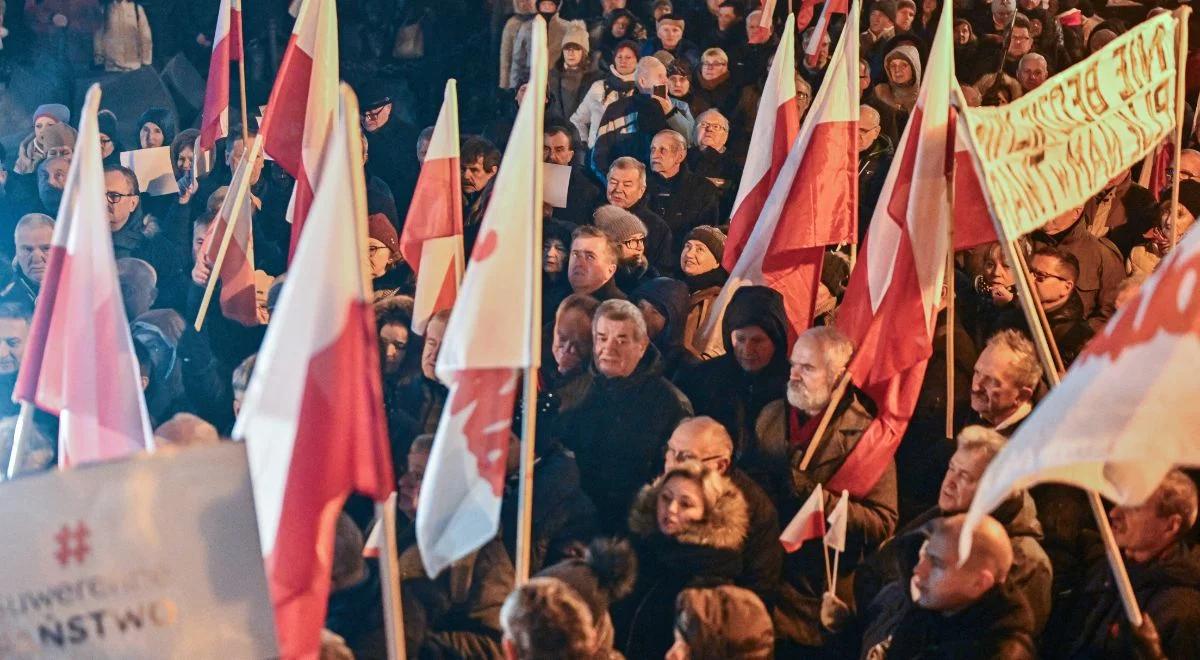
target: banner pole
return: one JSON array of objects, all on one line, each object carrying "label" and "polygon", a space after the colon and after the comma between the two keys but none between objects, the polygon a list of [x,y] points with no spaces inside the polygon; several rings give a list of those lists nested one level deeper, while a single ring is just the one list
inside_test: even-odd
[{"label": "banner pole", "polygon": [[406,644],[404,632],[403,609],[396,542],[396,523],[395,516],[397,495],[394,490],[384,502],[375,504],[377,522],[382,528],[379,537],[379,560],[385,627],[389,660],[406,660]]},{"label": "banner pole", "polygon": [[1056,341],[1053,336],[1050,324],[1043,305],[1039,298],[1034,293],[1034,284],[1029,266],[1024,254],[1017,246],[1013,241],[1013,250],[1018,261],[1018,274],[1026,283],[1026,287],[1031,293],[1029,299],[1041,328],[1042,336],[1047,345],[1058,375],[1066,372],[1066,368]]},{"label": "banner pole", "polygon": [[[955,347],[956,307],[955,246],[954,223],[956,168],[949,166],[947,193],[952,216],[947,224],[947,253],[944,277],[944,285],[946,294],[946,391],[945,436],[948,440],[954,440],[955,402]],[[959,110],[953,106],[951,127],[953,135],[951,145],[957,140],[957,126]],[[952,152],[949,156],[952,162]]]},{"label": "banner pole", "polygon": [[212,298],[222,265],[238,219],[241,215],[238,211],[242,206],[250,187],[250,178],[253,172],[254,164],[262,150],[262,136],[258,136],[253,142],[248,152],[244,150],[242,166],[243,173],[236,183],[234,202],[230,207],[232,217],[226,219],[226,230],[222,238],[218,253],[209,274],[205,292],[198,311],[193,327],[197,332],[201,330]]},{"label": "banner pole", "polygon": [[246,51],[245,53],[244,34],[242,16],[239,4],[238,20],[239,52],[240,56],[238,60],[240,92],[240,107],[242,119],[242,133],[244,142],[249,140],[247,101],[247,92],[245,63]]},{"label": "banner pole", "polygon": [[1179,203],[1179,190],[1180,180],[1179,171],[1181,158],[1185,104],[1185,64],[1187,57],[1187,47],[1188,19],[1192,9],[1187,6],[1182,6],[1175,10],[1178,21],[1176,63],[1177,68],[1176,83],[1176,119],[1173,155],[1173,170],[1171,199],[1169,216],[1170,222],[1169,244],[1172,251],[1176,246],[1178,238],[1175,219]]},{"label": "banner pole", "polygon": [[[1106,555],[1127,618],[1133,627],[1140,628],[1143,623],[1143,618],[1099,495],[1094,491],[1085,491],[1106,551]],[[1057,386],[1061,380],[1046,340],[1046,333],[1031,304],[1033,300],[1028,279],[1023,271],[1022,276],[1016,278],[1018,293],[1047,381],[1052,388]],[[1000,244],[1010,264],[1022,263],[1013,241],[1009,239],[1002,223],[996,213],[990,190],[986,184],[981,187]],[[972,148],[971,153],[974,165],[979,168],[978,151]],[[955,92],[961,102],[961,89]]]}]

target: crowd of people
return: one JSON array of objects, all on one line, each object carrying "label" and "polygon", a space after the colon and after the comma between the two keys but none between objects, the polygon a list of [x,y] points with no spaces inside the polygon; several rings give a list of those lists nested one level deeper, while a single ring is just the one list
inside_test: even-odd
[{"label": "crowd of people", "polygon": [[[1046,393],[1041,367],[1014,284],[1019,274],[996,243],[956,254],[954,326],[942,310],[920,399],[894,459],[880,478],[849,497],[846,545],[831,577],[819,539],[786,554],[779,534],[817,487],[836,475],[877,415],[877,403],[855,388],[833,393],[856,347],[836,326],[852,266],[848,245],[828,249],[820,274],[815,326],[794,336],[779,292],[759,285],[739,288],[719,320],[720,350],[703,336],[728,273],[723,264],[728,227],[767,75],[790,4],[781,1],[764,21],[759,0],[339,0],[342,76],[354,83],[360,102],[383,402],[396,474],[405,641],[411,658],[1186,658],[1200,646],[1200,553],[1191,544],[1198,504],[1193,478],[1173,470],[1144,505],[1111,507],[1109,519],[1149,625],[1128,625],[1086,499],[1075,489],[1049,484],[1014,495],[974,530],[970,557],[957,554],[964,517],[983,471]],[[498,536],[438,576],[425,575],[413,527],[425,470],[448,391],[434,370],[450,311],[413,325],[414,274],[398,248],[413,192],[446,76],[460,78],[464,138],[460,150],[465,253],[475,242],[520,100],[529,84],[533,17],[547,23],[549,55],[544,160],[571,169],[564,206],[545,205],[543,223],[543,359],[539,373],[530,580],[516,588],[518,409]],[[239,125],[218,148],[212,172],[200,171],[195,112],[148,106],[129,118],[99,112],[108,221],[149,413],[160,446],[221,442],[233,426],[287,267],[291,178],[269,159],[254,163],[250,174],[259,325],[228,319],[214,303],[200,332],[191,327],[213,267],[206,244],[233,172],[250,149]],[[794,70],[801,120],[821,84],[833,42],[856,37],[860,43],[859,236],[864,236],[917,94],[940,12],[953,11],[957,78],[971,105],[1003,105],[1025,95],[1165,6],[1101,6],[1085,0],[870,0],[863,3],[862,35],[843,35],[837,15],[814,63],[797,60]],[[1140,164],[1114,178],[1087,203],[1055,218],[1019,242],[1063,368],[1069,365],[1200,215],[1200,151],[1187,148],[1166,175],[1181,180],[1174,216],[1168,188]],[[8,2],[0,35],[0,78],[7,86],[48,56],[68,82],[162,66],[174,56],[206,69],[217,2],[60,1]],[[0,390],[15,384],[76,140],[78,98],[5,99],[33,105],[20,135],[0,149],[0,253],[12,260],[0,296]],[[379,567],[362,552],[374,510],[351,497],[339,521],[322,657],[386,657]],[[250,101],[265,102],[291,18],[287,1],[243,2]],[[122,150],[168,146],[180,192],[152,197],[120,160]],[[55,465],[57,421],[42,412],[20,462],[25,473]],[[0,423],[4,457],[12,440],[12,417]],[[813,431],[830,405],[830,421],[820,438]],[[1200,91],[1200,76],[1188,77],[1188,99]],[[839,493],[825,492],[824,509],[832,512]],[[797,45],[819,37],[803,25]]]}]

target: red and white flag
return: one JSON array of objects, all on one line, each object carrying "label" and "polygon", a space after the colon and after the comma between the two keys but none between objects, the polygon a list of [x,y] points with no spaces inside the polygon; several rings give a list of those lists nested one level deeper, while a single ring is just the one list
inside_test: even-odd
[{"label": "red and white flag", "polygon": [[824,535],[824,545],[839,552],[845,552],[846,537],[848,521],[848,515],[849,493],[843,489],[841,496],[827,520],[828,524],[828,530]]},{"label": "red and white flag", "polygon": [[347,118],[343,115],[335,124],[312,207],[313,219],[298,245],[293,264],[268,329],[232,436],[245,440],[252,474],[256,511],[282,658],[317,657],[329,591],[336,518],[348,494],[358,492],[381,501],[395,488],[382,399],[376,331],[366,261],[366,208],[357,113]]},{"label": "red and white flag", "polygon": [[109,227],[97,116],[101,94],[99,84],[87,90],[77,140],[55,226],[47,265],[12,400],[28,402],[59,417],[59,467],[70,467],[89,462],[115,459],[153,447],[151,428],[141,386],[141,376],[122,299]]},{"label": "red and white flag", "polygon": [[232,224],[234,234],[230,239],[220,270],[209,275],[218,277],[221,284],[220,303],[222,314],[227,318],[248,327],[262,324],[258,312],[253,243],[252,216],[252,197],[248,190],[239,209],[234,210],[236,192],[232,187],[238,185],[249,185],[245,170],[256,155],[256,151],[251,149],[246,151],[249,157],[242,158],[232,178],[232,185],[227,191],[217,216],[209,226],[202,248],[208,263],[212,264],[216,262],[223,236],[230,226],[229,220],[236,213],[238,217]]},{"label": "red and white flag", "polygon": [[964,250],[983,244],[997,241],[995,229],[982,187],[981,178],[976,169],[976,151],[966,122],[957,117],[968,106],[960,88],[956,86],[953,90],[951,115],[955,128],[955,146],[953,170],[954,186],[954,250]]},{"label": "red and white flag", "polygon": [[[811,326],[826,245],[854,242],[857,229],[858,181],[857,129],[859,110],[858,65],[859,44],[856,38],[842,38],[834,51],[823,83],[758,216],[746,244],[730,272],[730,276],[716,300],[703,333],[706,354],[719,354],[724,348],[721,330],[724,311],[737,289],[747,285],[765,285],[779,291],[783,296],[792,338]],[[848,17],[843,35],[858,35],[858,4]]]},{"label": "red and white flag", "polygon": [[1200,423],[1200,407],[1195,404],[1200,382],[1200,300],[1196,284],[1200,279],[1200,232],[1190,231],[1142,286],[1136,296],[1120,308],[1100,334],[1093,337],[1061,382],[1041,401],[983,473],[961,537],[969,544],[971,531],[982,518],[1013,493],[1046,482],[1065,483],[1094,492],[1120,505],[1138,505],[1154,492],[1170,468],[1200,466],[1200,445],[1194,438]]},{"label": "red and white flag", "polygon": [[759,216],[799,131],[799,110],[796,97],[795,70],[795,18],[789,14],[765,84],[751,138],[747,158],[731,214],[730,225],[723,258],[723,266],[731,273]]},{"label": "red and white flag", "polygon": [[295,255],[299,236],[310,213],[315,188],[318,182],[327,142],[337,115],[339,71],[336,0],[304,0],[283,57],[260,129],[266,153],[296,180],[289,212],[292,224],[289,258]]},{"label": "red and white flag", "polygon": [[417,276],[414,301],[413,326],[417,334],[423,335],[428,318],[441,311],[452,308],[456,299],[464,268],[463,217],[459,149],[459,136],[456,81],[450,78],[446,84],[444,99],[419,176],[400,239],[400,251]]},{"label": "red and white flag", "polygon": [[830,489],[845,490],[859,498],[871,490],[888,466],[911,417],[932,350],[933,334],[941,301],[949,244],[949,227],[952,220],[951,191],[956,133],[949,100],[957,87],[954,72],[951,12],[943,12],[915,108],[899,143],[838,316],[838,327],[855,342],[856,351],[849,367],[854,382],[877,404],[878,414],[844,463],[827,484]]},{"label": "red and white flag", "polygon": [[211,151],[218,140],[227,136],[229,131],[230,83],[230,63],[242,60],[243,46],[241,28],[241,0],[221,0],[213,40],[213,46],[203,106],[199,142],[200,150]]},{"label": "red and white flag", "polygon": [[847,14],[849,4],[848,0],[826,0],[813,32],[805,49],[805,62],[810,69],[815,69],[816,67],[822,41],[827,37],[832,14]]},{"label": "red and white flag", "polygon": [[799,549],[805,541],[823,537],[826,533],[826,520],[824,512],[824,490],[819,482],[801,508],[781,533],[780,540],[786,552],[791,553]]},{"label": "red and white flag", "polygon": [[539,366],[540,338],[542,187],[542,128],[547,70],[546,29],[542,17],[534,17],[530,81],[496,178],[495,192],[485,213],[458,299],[448,322],[437,362],[437,376],[450,388],[421,486],[416,519],[416,537],[427,575],[435,576],[452,563],[474,551],[494,537],[498,530],[506,462],[519,370]]}]

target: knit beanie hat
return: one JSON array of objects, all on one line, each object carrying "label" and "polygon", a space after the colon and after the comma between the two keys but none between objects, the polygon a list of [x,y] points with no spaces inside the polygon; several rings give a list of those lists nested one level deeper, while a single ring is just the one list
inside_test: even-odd
[{"label": "knit beanie hat", "polygon": [[118,128],[117,126],[117,119],[114,113],[109,110],[105,109],[99,111],[97,117],[99,133],[106,136],[111,140],[116,140]]},{"label": "knit beanie hat", "polygon": [[644,236],[648,233],[646,227],[638,217],[628,211],[614,205],[603,205],[594,211],[593,218],[594,224],[607,234],[618,243],[623,243],[635,235],[640,234]]},{"label": "knit beanie hat", "polygon": [[692,68],[689,62],[684,58],[675,58],[671,64],[667,66],[667,73],[668,77],[677,76],[682,76],[690,78],[692,73]]},{"label": "knit beanie hat", "polygon": [[[883,13],[894,23],[896,16],[896,4],[895,0],[879,0],[873,5],[872,10],[877,10]],[[1016,0],[1008,0],[1014,2]]]},{"label": "knit beanie hat", "polygon": [[[139,133],[146,123],[152,123],[159,127],[162,132],[164,137],[163,142],[163,146],[169,146],[174,139],[177,132],[175,122],[171,114],[167,109],[159,107],[153,107],[145,111],[139,118],[136,125]],[[140,139],[137,141],[140,146]]]},{"label": "knit beanie hat", "polygon": [[70,111],[65,105],[54,103],[49,104],[44,104],[37,107],[33,115],[33,122],[42,117],[49,117],[54,119],[63,124],[69,123],[70,117]]},{"label": "knit beanie hat", "polygon": [[684,241],[691,240],[695,240],[704,244],[714,256],[719,264],[723,259],[724,247],[727,237],[721,230],[715,227],[707,225],[696,226],[686,237]]},{"label": "knit beanie hat", "polygon": [[710,588],[688,588],[680,592],[676,600],[676,619],[675,628],[691,648],[701,657],[769,657],[774,646],[774,635],[771,618],[761,600],[752,592],[746,589],[729,585]]},{"label": "knit beanie hat", "polygon": [[375,213],[368,216],[368,234],[369,238],[377,240],[384,244],[395,255],[399,255],[399,244],[397,231],[384,213]]},{"label": "knit beanie hat", "polygon": [[600,621],[608,611],[611,604],[625,597],[632,591],[637,571],[637,558],[628,541],[617,539],[597,538],[590,543],[582,559],[568,559],[546,568],[538,573],[538,577],[554,577],[571,586],[588,605],[595,621]]},{"label": "knit beanie hat", "polygon": [[42,145],[48,151],[53,148],[69,147],[74,148],[76,143],[77,134],[76,130],[66,123],[60,123],[46,128],[42,137]]}]

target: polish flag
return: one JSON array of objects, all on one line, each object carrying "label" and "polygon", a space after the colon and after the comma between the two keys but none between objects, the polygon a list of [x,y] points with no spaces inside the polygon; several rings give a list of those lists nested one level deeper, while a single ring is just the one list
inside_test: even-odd
[{"label": "polish flag", "polygon": [[914,111],[900,140],[865,241],[839,313],[838,327],[855,342],[856,351],[849,367],[854,382],[876,403],[879,413],[841,467],[826,484],[830,489],[847,489],[852,496],[861,497],[871,490],[890,462],[910,420],[932,350],[933,335],[945,280],[950,224],[953,220],[951,193],[956,133],[949,100],[957,90],[954,71],[951,12],[943,12]]},{"label": "polish flag", "polygon": [[954,250],[964,250],[983,244],[997,241],[995,226],[982,189],[981,180],[976,168],[974,143],[970,137],[967,122],[958,120],[957,116],[967,105],[960,88],[956,86],[953,90],[951,116],[955,126],[955,145],[953,171],[954,185]]},{"label": "polish flag", "polygon": [[[842,38],[834,50],[826,74],[826,84],[822,85],[753,227],[748,240],[715,302],[704,332],[706,353],[717,354],[723,352],[722,323],[724,311],[737,289],[746,285],[764,285],[780,291],[784,299],[792,339],[811,325],[826,245],[854,242],[857,229],[858,179],[857,129],[859,110],[858,65],[859,44],[856,38]],[[842,35],[858,35],[857,3],[849,15]]]},{"label": "polish flag", "polygon": [[433,576],[494,538],[498,530],[508,444],[520,369],[538,368],[540,355],[542,180],[542,135],[547,69],[546,30],[543,18],[534,17],[530,81],[496,178],[495,192],[484,216],[459,297],[449,319],[437,361],[437,376],[450,390],[440,420],[418,500],[416,535],[426,574]]},{"label": "polish flag", "polygon": [[765,84],[749,146],[748,155],[731,214],[730,225],[723,258],[723,266],[731,273],[760,214],[782,166],[799,131],[799,110],[796,98],[795,71],[795,38],[794,17],[789,13]]},{"label": "polish flag", "polygon": [[78,136],[54,230],[48,262],[12,400],[28,402],[59,417],[59,466],[64,468],[91,462],[120,458],[143,450],[153,450],[152,433],[141,386],[141,375],[123,305],[107,216],[105,177],[100,152],[97,116],[101,95],[100,85],[93,84],[86,95]]},{"label": "polish flag", "polygon": [[[236,193],[231,186],[227,191],[217,216],[210,225],[204,239],[203,248],[206,261],[210,264],[215,264],[223,237],[230,225],[229,220],[236,212],[237,218],[232,225],[234,233],[229,242],[224,259],[218,272],[209,276],[218,276],[221,284],[220,303],[222,314],[227,318],[249,327],[261,324],[258,313],[252,226],[252,197],[247,190],[240,207],[235,211],[233,207]],[[250,185],[245,170],[253,160],[248,157],[242,159],[232,178],[233,185]],[[250,156],[254,156],[253,150],[249,150]]]},{"label": "polish flag", "polygon": [[336,120],[339,72],[336,0],[304,0],[283,57],[260,129],[266,153],[296,180],[290,212],[292,224],[289,258],[294,257],[299,236],[313,203],[313,192],[318,181],[330,132]]},{"label": "polish flag", "polygon": [[366,270],[367,222],[357,105],[345,87],[340,118],[334,125],[313,204],[312,222],[298,244],[293,265],[265,338],[232,436],[245,440],[252,475],[256,511],[282,658],[317,657],[329,591],[336,519],[347,496],[355,491],[382,501],[395,487],[382,402],[379,359],[369,276]]},{"label": "polish flag", "polygon": [[828,518],[828,530],[824,535],[824,545],[839,552],[844,552],[845,548],[848,519],[849,492],[844,489],[833,511]]},{"label": "polish flag", "polygon": [[819,482],[799,511],[789,523],[781,534],[780,541],[787,553],[792,553],[799,549],[805,541],[823,537],[826,533],[826,521],[824,511],[824,490]]},{"label": "polish flag", "polygon": [[213,46],[203,107],[199,141],[200,149],[206,151],[212,150],[218,140],[227,136],[229,131],[230,83],[230,62],[242,60],[241,7],[241,0],[221,0],[213,41]]},{"label": "polish flag", "polygon": [[815,69],[821,42],[827,37],[831,15],[835,13],[846,14],[848,10],[848,0],[826,0],[813,32],[805,49],[805,62],[810,69]]},{"label": "polish flag", "polygon": [[464,267],[463,220],[460,168],[456,81],[450,78],[446,84],[443,103],[417,183],[400,239],[400,251],[417,276],[414,304],[413,327],[417,334],[423,335],[427,321],[434,314],[453,307],[461,281]]}]

